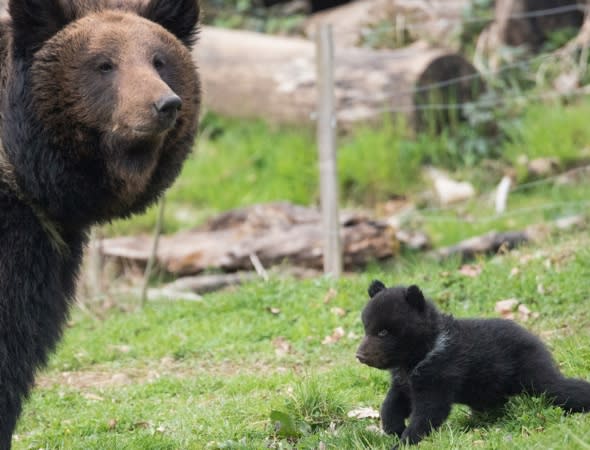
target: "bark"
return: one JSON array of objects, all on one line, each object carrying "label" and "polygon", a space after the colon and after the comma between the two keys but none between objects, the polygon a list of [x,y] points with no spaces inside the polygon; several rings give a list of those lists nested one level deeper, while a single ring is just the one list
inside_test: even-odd
[{"label": "bark", "polygon": [[[197,274],[212,268],[228,272],[233,272],[253,269],[251,256],[256,255],[264,267],[268,268],[285,262],[295,266],[317,269],[322,269],[323,254],[321,217],[316,209],[300,207],[285,203],[252,206],[228,212],[216,218],[200,229],[184,231],[172,236],[162,236],[157,255],[158,265],[168,273],[179,275]],[[345,268],[350,269],[361,267],[370,262],[391,257],[397,252],[399,244],[395,236],[395,231],[383,223],[374,221],[364,216],[342,214],[341,219],[341,236],[343,244],[343,258]],[[149,257],[152,242],[149,236],[106,238],[102,243],[102,250],[105,258],[114,258],[144,266]]]}]

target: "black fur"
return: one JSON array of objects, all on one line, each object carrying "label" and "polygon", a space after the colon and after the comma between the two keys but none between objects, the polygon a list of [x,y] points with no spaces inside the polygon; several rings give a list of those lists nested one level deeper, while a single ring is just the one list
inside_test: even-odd
[{"label": "black fur", "polygon": [[482,411],[503,405],[510,396],[523,393],[534,395],[545,394],[550,401],[570,412],[590,412],[590,383],[577,379],[566,378],[560,373],[547,349],[539,339],[513,321],[498,319],[457,319],[439,312],[432,302],[426,300],[417,286],[403,287],[399,286],[380,290],[370,289],[374,294],[361,314],[366,334],[357,351],[359,361],[372,367],[391,371],[392,385],[381,407],[381,416],[384,432],[398,436],[405,443],[416,444],[445,421],[453,403],[467,404],[475,411]]},{"label": "black fur", "polygon": [[67,9],[60,6],[59,0],[34,0],[32,1],[10,1],[8,7],[9,13],[12,19],[12,25],[15,49],[15,53],[19,56],[32,55],[45,42],[65,26],[73,19],[72,14],[73,10],[69,5]]},{"label": "black fur", "polygon": [[[146,10],[133,0],[126,3],[115,0],[9,0],[10,19],[0,23],[0,55],[2,59],[0,97],[0,450],[7,450],[24,400],[33,386],[35,373],[44,364],[60,338],[75,292],[75,285],[89,226],[144,210],[173,182],[192,147],[197,126],[200,97],[198,78],[186,45],[197,26],[198,1],[150,0]],[[59,88],[73,82],[78,88],[94,89],[73,76],[54,76],[55,86],[36,82],[36,77],[52,78],[42,71],[65,67],[59,56],[68,53],[75,59],[85,47],[61,44],[81,41],[63,39],[70,23],[89,13],[117,7],[122,10],[140,15],[147,11],[147,17],[166,25],[178,21],[182,27],[171,29],[180,33],[175,43],[163,29],[167,48],[176,59],[168,65],[178,71],[161,81],[182,96],[183,107],[175,124],[144,141],[125,135],[125,140],[109,126],[106,131],[89,126],[83,121],[103,110],[112,111],[118,105],[105,93],[101,107],[81,111],[80,102],[64,102],[65,95]],[[133,191],[124,189],[128,180],[113,171],[114,161],[124,166],[129,179],[143,177],[141,187]],[[77,108],[80,121],[71,120],[67,128],[53,125]],[[153,171],[144,173],[141,162],[150,157],[154,158]],[[106,16],[125,13],[109,11]]]},{"label": "black fur", "polygon": [[176,36],[186,45],[190,47],[194,44],[197,34],[197,30],[194,25],[199,19],[199,8],[195,8],[195,4],[197,0],[178,0],[172,2],[157,0],[151,0],[140,14],[146,18],[154,22],[159,24]]}]

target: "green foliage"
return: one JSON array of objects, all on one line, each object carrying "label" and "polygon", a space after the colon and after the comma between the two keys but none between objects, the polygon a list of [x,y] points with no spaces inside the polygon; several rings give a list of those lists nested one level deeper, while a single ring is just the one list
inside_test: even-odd
[{"label": "green foliage", "polygon": [[546,36],[541,49],[542,53],[555,51],[563,46],[577,35],[580,30],[578,28],[569,26],[571,27],[565,27],[555,30],[551,32]]},{"label": "green foliage", "polygon": [[477,39],[488,24],[493,20],[494,12],[494,0],[472,0],[468,5],[463,13],[463,23],[459,39],[463,52],[472,52],[475,47]]},{"label": "green foliage", "polygon": [[361,35],[360,46],[378,49],[392,49],[405,47],[416,41],[416,37],[412,35],[404,21],[400,20],[401,16],[395,15],[392,17],[388,17],[376,23],[368,25]]},{"label": "green foliage", "polygon": [[413,145],[408,129],[403,122],[393,123],[390,118],[385,118],[379,128],[363,127],[357,130],[351,137],[342,140],[338,150],[338,167],[343,201],[364,204],[374,204],[380,200],[385,200],[390,197],[407,194],[421,184],[421,165],[423,161],[423,154],[417,146]]},{"label": "green foliage", "polygon": [[207,24],[225,28],[234,28],[269,33],[294,34],[301,34],[306,11],[301,8],[293,10],[282,4],[266,7],[262,0],[203,0],[203,8],[205,12],[203,22]]},{"label": "green foliage", "polygon": [[300,421],[309,425],[311,430],[319,428],[327,428],[330,424],[337,423],[341,421],[346,412],[346,407],[341,394],[332,390],[330,386],[320,380],[319,376],[308,376],[297,383],[294,388],[292,393],[287,400],[285,406],[288,411],[293,411]]},{"label": "green foliage", "polygon": [[514,121],[506,126],[505,131],[508,137],[508,141],[504,146],[503,155],[511,164],[518,166],[523,157],[529,160],[545,157],[554,157],[560,165],[567,166],[587,157],[587,149],[590,144],[590,129],[587,123],[587,118],[590,113],[590,102],[583,101],[570,105],[565,105],[559,102],[555,102],[550,105],[545,104],[531,105],[525,112],[521,120]]},{"label": "green foliage", "polygon": [[270,414],[271,425],[273,425],[275,434],[281,438],[290,438],[292,439],[300,437],[311,432],[311,428],[305,421],[298,421],[285,412],[273,410]]}]

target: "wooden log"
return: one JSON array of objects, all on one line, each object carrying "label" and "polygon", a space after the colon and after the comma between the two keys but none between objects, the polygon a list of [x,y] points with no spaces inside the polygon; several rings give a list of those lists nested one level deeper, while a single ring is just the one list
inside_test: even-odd
[{"label": "wooden log", "polygon": [[455,245],[436,250],[436,255],[442,258],[446,258],[458,255],[462,259],[467,260],[472,259],[478,255],[481,255],[498,252],[501,248],[509,250],[529,241],[529,234],[525,231],[512,231],[508,232],[491,232],[484,235],[475,237],[462,241]]},{"label": "wooden log", "polygon": [[[204,89],[204,104],[211,110],[224,115],[239,117],[261,118],[278,123],[310,124],[316,110],[316,84],[315,51],[313,43],[304,39],[270,36],[257,33],[204,27],[199,42],[194,51],[194,59],[200,68]],[[478,94],[472,79],[446,86],[435,93],[431,90],[415,91],[431,83],[436,83],[476,73],[475,68],[460,55],[419,42],[403,49],[378,51],[360,48],[335,48],[335,98],[338,122],[345,123],[381,118],[384,110],[393,110],[407,114],[412,124],[422,124],[428,112],[416,107],[434,99],[442,104],[451,101],[466,102]]]},{"label": "wooden log", "polygon": [[[323,260],[323,233],[319,211],[295,206],[285,203],[266,204],[228,212],[200,229],[184,231],[172,236],[162,236],[157,255],[158,265],[167,272],[177,275],[187,275],[200,273],[207,269],[214,268],[229,272],[252,269],[251,255],[256,255],[265,267],[270,267],[286,262],[296,266],[321,269]],[[396,254],[399,245],[394,230],[383,223],[374,221],[364,216],[342,214],[341,219],[341,232],[344,267],[350,269],[361,267],[371,261],[388,258]],[[149,236],[106,238],[102,243],[102,250],[105,258],[117,258],[143,266],[150,255],[151,241]],[[305,210],[303,214],[299,215],[300,210]]]}]

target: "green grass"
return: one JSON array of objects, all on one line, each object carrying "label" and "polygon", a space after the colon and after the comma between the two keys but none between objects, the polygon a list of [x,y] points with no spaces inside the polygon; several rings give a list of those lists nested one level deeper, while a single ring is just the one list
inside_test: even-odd
[{"label": "green grass", "polygon": [[[590,248],[587,234],[575,234],[547,243],[542,249],[524,249],[510,255],[479,261],[484,270],[477,279],[460,275],[457,262],[438,263],[420,259],[402,261],[336,281],[324,278],[305,281],[274,280],[250,284],[235,290],[205,296],[201,303],[152,301],[143,311],[128,312],[136,299],[121,299],[97,321],[76,308],[64,339],[25,406],[14,449],[193,449],[216,448],[255,449],[270,448],[317,449],[321,443],[330,449],[388,449],[394,438],[380,435],[368,426],[379,424],[375,419],[348,418],[347,412],[362,405],[378,409],[388,387],[388,374],[358,364],[353,357],[363,331],[359,314],[366,300],[366,285],[376,276],[388,283],[418,283],[445,310],[457,316],[494,316],[495,301],[515,297],[541,316],[524,324],[532,331],[543,334],[565,374],[589,379],[590,367]],[[466,408],[457,405],[445,425],[420,445],[421,449],[583,449],[590,443],[590,421],[582,414],[565,415],[541,399],[521,397],[513,398],[499,417],[470,417]],[[297,426],[292,438],[280,437],[270,419],[271,411],[279,411]],[[345,336],[330,346],[321,342],[338,327],[344,328]],[[333,312],[335,306],[347,311],[343,318]],[[276,351],[279,342],[287,343],[286,351]],[[281,311],[277,314],[269,312],[271,307]],[[333,288],[336,296],[326,295]]]},{"label": "green grass", "polygon": [[590,187],[587,183],[567,185],[560,185],[552,183],[533,185],[526,189],[515,190],[509,197],[507,211],[499,216],[495,212],[493,198],[484,196],[477,198],[465,205],[451,209],[444,210],[436,209],[426,209],[422,211],[419,219],[420,225],[431,238],[435,246],[451,245],[469,237],[481,235],[492,230],[499,231],[522,230],[531,225],[547,224],[563,217],[586,214],[590,205],[590,199],[587,194]]},{"label": "green grass", "polygon": [[590,145],[590,129],[587,125],[587,118],[590,113],[590,102],[585,100],[571,105],[564,105],[560,103],[532,105],[528,108],[521,119],[515,122],[507,129],[509,140],[504,146],[503,154],[506,160],[517,166],[523,156],[529,160],[546,157],[554,157],[562,167],[566,167],[580,159],[589,159],[588,149]]}]

